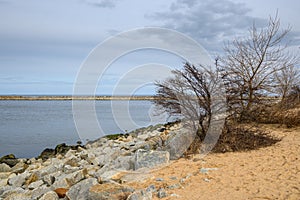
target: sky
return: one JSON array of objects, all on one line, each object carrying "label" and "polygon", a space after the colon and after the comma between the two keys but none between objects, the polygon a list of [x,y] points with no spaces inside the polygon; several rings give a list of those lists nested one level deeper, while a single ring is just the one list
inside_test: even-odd
[{"label": "sky", "polygon": [[[186,35],[199,43],[209,54],[212,58],[222,53],[224,44],[230,42],[233,38],[245,35],[254,22],[260,28],[265,26],[270,15],[275,16],[277,9],[283,29],[289,25],[293,28],[288,37],[293,52],[299,53],[300,43],[300,15],[299,11],[300,5],[299,0],[268,0],[264,1],[258,0],[247,1],[243,0],[166,0],[162,1],[156,0],[56,0],[0,0],[0,95],[72,95],[77,76],[91,52],[98,45],[120,33],[143,27],[155,27],[171,29]],[[171,53],[153,49],[141,49],[114,59],[103,75],[99,77],[98,85],[95,91],[96,95],[108,95],[115,94],[113,90],[121,84],[127,93],[126,87],[135,89],[130,94],[153,94],[155,89],[149,80],[158,81],[169,75],[161,76],[160,70],[149,65],[167,66],[171,69],[180,68],[185,59]],[[143,65],[145,70],[134,70]],[[118,94],[127,94],[118,89]],[[128,77],[125,82],[122,77]],[[148,66],[149,71],[144,67]],[[147,79],[147,83],[142,82]]]}]

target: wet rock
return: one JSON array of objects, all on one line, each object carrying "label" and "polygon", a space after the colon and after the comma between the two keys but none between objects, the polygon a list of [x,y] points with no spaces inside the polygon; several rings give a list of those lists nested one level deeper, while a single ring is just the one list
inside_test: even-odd
[{"label": "wet rock", "polygon": [[169,152],[165,151],[148,151],[140,149],[136,151],[135,155],[134,166],[134,170],[136,170],[140,168],[145,168],[143,167],[149,168],[157,166],[163,164],[167,164],[169,161]]},{"label": "wet rock", "polygon": [[10,172],[11,170],[10,166],[5,163],[1,163],[0,166],[0,173],[5,172]]},{"label": "wet rock", "polygon": [[78,150],[80,148],[84,148],[83,146],[79,145],[72,146],[67,145],[64,143],[63,143],[56,146],[55,149],[48,148],[43,151],[38,157],[38,158],[43,160],[44,161],[50,158],[54,158],[57,154],[61,154],[64,155],[70,150]]},{"label": "wet rock", "polygon": [[100,184],[92,186],[89,191],[88,199],[93,200],[97,200],[101,199],[106,200],[116,200],[125,199],[135,190],[132,188],[126,187],[119,184],[108,183],[106,184]]},{"label": "wet rock", "polygon": [[69,190],[66,195],[69,199],[74,200],[72,199],[81,200],[85,200],[87,197],[88,196],[90,187],[92,187],[94,185],[98,184],[97,179],[95,178],[89,178],[84,180],[83,180],[76,184],[72,186]]},{"label": "wet rock", "polygon": [[9,154],[9,155],[4,156],[0,158],[0,163],[4,163],[10,166],[11,167],[15,166],[19,161],[13,154]]},{"label": "wet rock", "polygon": [[59,198],[59,197],[56,192],[52,191],[50,191],[46,193],[39,199],[42,200],[58,200]]},{"label": "wet rock", "polygon": [[46,149],[42,151],[40,155],[37,157],[43,160],[44,161],[55,156],[55,151],[54,149],[46,148]]},{"label": "wet rock", "polygon": [[135,191],[135,192],[128,196],[127,200],[152,200],[152,193],[150,192],[148,192],[144,190],[138,190],[140,191]]}]

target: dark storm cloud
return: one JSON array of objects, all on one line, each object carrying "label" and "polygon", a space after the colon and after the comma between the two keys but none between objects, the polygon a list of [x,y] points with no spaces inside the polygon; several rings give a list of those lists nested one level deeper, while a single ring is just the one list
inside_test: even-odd
[{"label": "dark storm cloud", "polygon": [[104,8],[114,8],[116,5],[117,0],[83,0],[87,3],[94,6]]},{"label": "dark storm cloud", "polygon": [[258,27],[262,27],[266,23],[265,19],[250,16],[249,13],[252,10],[243,3],[237,3],[227,0],[214,1],[212,0],[207,1],[185,0],[178,0],[171,5],[168,11],[164,12],[158,12],[148,17],[158,20],[163,21],[165,27],[177,30],[190,36],[198,41],[210,50],[217,51],[222,49],[223,43],[235,37],[237,37],[245,33],[248,29],[255,22]]}]

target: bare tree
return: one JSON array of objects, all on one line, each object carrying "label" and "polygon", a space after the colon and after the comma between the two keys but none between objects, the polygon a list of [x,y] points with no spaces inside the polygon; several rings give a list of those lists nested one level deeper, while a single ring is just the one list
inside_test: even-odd
[{"label": "bare tree", "polygon": [[201,69],[194,66],[186,62],[182,70],[176,70],[172,71],[173,77],[161,82],[156,83],[157,88],[156,97],[157,97],[154,101],[154,103],[173,116],[175,115],[187,117],[189,121],[196,122],[193,126],[200,128],[202,132],[202,136],[205,135],[207,128],[204,124],[204,120],[207,119],[208,124],[211,116],[211,89],[213,85],[212,82],[215,74],[207,70]]},{"label": "bare tree", "polygon": [[285,100],[288,94],[292,91],[293,87],[300,84],[300,76],[299,69],[294,66],[296,65],[291,65],[287,66],[284,66],[282,69],[275,73],[276,89],[276,93],[280,95],[283,102]]},{"label": "bare tree", "polygon": [[250,112],[254,103],[262,103],[262,99],[269,93],[271,92],[274,86],[274,74],[280,70],[285,66],[293,65],[294,57],[285,52],[286,46],[282,44],[284,38],[290,30],[289,28],[280,31],[280,21],[276,14],[275,18],[270,17],[269,22],[267,27],[260,30],[258,30],[254,24],[249,31],[249,36],[243,40],[235,39],[232,43],[225,46],[225,56],[222,61],[222,70],[224,79],[228,94],[229,107],[238,113],[239,117],[242,118],[246,116],[245,113]]}]

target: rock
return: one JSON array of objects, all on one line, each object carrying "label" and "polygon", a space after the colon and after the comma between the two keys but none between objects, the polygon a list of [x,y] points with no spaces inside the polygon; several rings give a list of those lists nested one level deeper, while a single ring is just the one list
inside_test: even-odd
[{"label": "rock", "polygon": [[43,177],[47,175],[57,173],[63,171],[61,167],[60,169],[60,166],[56,166],[50,165],[48,166],[47,166],[36,172],[38,176],[39,177]]},{"label": "rock", "polygon": [[65,158],[73,158],[75,155],[77,151],[75,150],[70,149],[65,155]]},{"label": "rock", "polygon": [[14,173],[10,173],[8,177],[8,179],[18,176]]},{"label": "rock", "polygon": [[210,171],[214,171],[219,169],[217,168],[201,168],[200,171],[200,173],[206,174]]},{"label": "rock", "polygon": [[77,200],[85,200],[87,197],[88,196],[90,187],[92,187],[94,185],[98,184],[97,179],[95,178],[90,178],[83,180],[76,184],[71,187],[68,191],[66,195],[70,200],[76,199]]},{"label": "rock", "polygon": [[55,156],[55,151],[54,149],[46,148],[46,149],[42,151],[42,153],[37,157],[43,160],[44,161],[50,158]]},{"label": "rock", "polygon": [[183,187],[180,185],[182,184],[177,183],[169,186],[166,187],[169,189],[175,189]]},{"label": "rock", "polygon": [[82,169],[84,170],[77,171],[73,173],[67,175],[63,175],[63,176],[57,178],[57,182],[56,180],[51,187],[54,189],[59,188],[68,188],[75,184],[84,179],[86,174],[87,174],[87,170],[86,169]]},{"label": "rock", "polygon": [[78,167],[73,167],[69,165],[65,165],[63,168],[63,172],[67,174],[69,174],[77,171],[81,169]]},{"label": "rock", "polygon": [[106,200],[115,200],[126,199],[134,190],[134,189],[120,185],[121,184],[108,183],[106,184],[98,184],[91,187],[89,191],[88,199],[91,200],[97,200],[101,199]]},{"label": "rock", "polygon": [[25,183],[26,185],[30,185],[31,183],[36,182],[39,178],[36,173],[34,173],[30,175],[29,178],[28,177]]},{"label": "rock", "polygon": [[108,181],[113,180],[117,182],[121,179],[122,173],[120,171],[116,170],[108,170],[110,171],[106,171],[97,178],[100,180],[102,181],[100,182],[110,182]]},{"label": "rock", "polygon": [[75,157],[72,158],[67,160],[64,164],[67,165],[74,167],[79,167],[79,163],[78,165],[79,159]]},{"label": "rock", "polygon": [[10,190],[15,189],[15,187],[7,185],[6,186],[0,187],[0,199],[5,197],[2,196],[3,193]]},{"label": "rock", "polygon": [[165,145],[163,148],[164,151],[168,151],[170,154],[170,159],[173,160],[179,159],[186,151],[194,140],[196,136],[196,132],[189,130],[189,128],[185,128],[183,126],[180,130],[172,131],[173,132],[168,134],[173,135],[165,141]]},{"label": "rock", "polygon": [[28,189],[32,190],[37,188],[44,184],[45,183],[41,180],[33,182],[28,185]]},{"label": "rock", "polygon": [[53,184],[57,178],[55,178],[61,176],[62,172],[56,172],[54,173],[48,174],[43,177],[43,181],[49,186]]},{"label": "rock", "polygon": [[18,160],[13,154],[9,154],[9,155],[4,156],[0,158],[0,163],[4,163],[10,166],[11,167],[15,166],[19,161]]},{"label": "rock", "polygon": [[0,179],[0,187],[3,187],[7,185],[8,183],[8,179]]},{"label": "rock", "polygon": [[11,170],[10,166],[5,163],[1,163],[0,166],[0,173],[5,172],[10,172]]},{"label": "rock", "polygon": [[2,194],[0,192],[1,198],[5,199],[10,196],[14,194],[21,194],[25,192],[25,190],[20,187],[6,187]]},{"label": "rock", "polygon": [[156,192],[157,191],[155,185],[151,185],[147,187],[146,191],[149,192]]},{"label": "rock", "polygon": [[138,190],[140,191],[135,191],[135,192],[128,196],[127,200],[152,200],[152,193],[150,192],[148,192],[144,190]]},{"label": "rock", "polygon": [[135,155],[134,166],[134,170],[136,170],[140,168],[145,168],[143,167],[149,168],[154,167],[159,165],[168,163],[169,161],[169,152],[165,151],[148,151],[140,149],[136,151]]},{"label": "rock", "polygon": [[55,154],[66,154],[72,147],[67,145],[64,143],[60,144],[55,147]]},{"label": "rock", "polygon": [[4,199],[7,200],[31,200],[31,195],[26,193],[14,193],[9,195]]},{"label": "rock", "polygon": [[56,192],[52,191],[50,191],[46,193],[38,200],[58,200],[59,198],[59,197]]},{"label": "rock", "polygon": [[137,173],[133,172],[135,173],[130,173],[130,172],[122,176],[120,180],[121,183],[128,182],[143,182],[152,177],[151,173],[148,173],[147,169],[145,167],[144,169],[140,169],[137,171],[136,171]]},{"label": "rock", "polygon": [[25,181],[28,177],[30,175],[29,172],[24,172],[26,173],[23,173],[9,179],[8,181],[9,185],[11,185],[17,187],[21,187],[25,182]]},{"label": "rock", "polygon": [[0,172],[0,179],[5,179],[9,178],[9,176],[13,173],[9,172]]},{"label": "rock", "polygon": [[28,165],[26,163],[20,162],[18,163],[13,167],[11,169],[12,172],[15,173],[23,173],[28,167]]},{"label": "rock", "polygon": [[46,193],[50,191],[51,191],[50,188],[45,185],[43,185],[33,190],[32,191],[32,199],[37,199],[39,198]]},{"label": "rock", "polygon": [[44,161],[50,158],[54,158],[57,154],[60,154],[65,155],[70,149],[75,150],[77,150],[79,148],[84,148],[83,146],[79,145],[71,146],[67,145],[64,143],[58,145],[54,148],[56,149],[52,149],[48,148],[43,151],[38,157],[38,158],[43,160]]},{"label": "rock", "polygon": [[64,198],[65,197],[67,192],[68,192],[68,189],[64,188],[57,188],[53,191],[58,195],[59,198]]},{"label": "rock", "polygon": [[164,188],[160,188],[158,191],[157,196],[159,198],[163,198],[167,197],[167,194]]},{"label": "rock", "polygon": [[162,178],[156,178],[155,180],[159,182],[161,182],[165,180]]},{"label": "rock", "polygon": [[120,156],[112,162],[112,167],[116,169],[125,170],[132,170],[134,167],[134,160],[133,156]]}]

